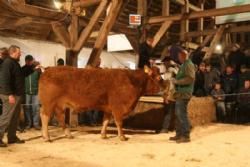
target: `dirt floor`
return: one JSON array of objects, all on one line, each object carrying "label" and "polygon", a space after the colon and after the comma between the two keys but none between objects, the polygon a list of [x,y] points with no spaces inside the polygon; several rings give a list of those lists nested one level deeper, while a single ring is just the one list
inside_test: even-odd
[{"label": "dirt floor", "polygon": [[250,126],[241,126],[216,124],[205,127],[195,128],[192,132],[192,142],[187,144],[178,144],[168,141],[169,137],[174,135],[174,133],[164,134],[156,134],[152,131],[138,131],[126,130],[127,136],[130,139],[126,142],[120,142],[116,136],[116,132],[111,129],[110,139],[106,140],[100,139],[99,128],[91,128],[83,127],[79,128],[73,132],[75,139],[68,139],[64,138],[59,128],[49,128],[54,143],[44,143],[40,136],[40,132],[32,130],[19,135],[21,138],[26,140],[26,144],[22,145],[12,145],[7,148],[0,148],[0,167],[113,167],[151,167],[155,166],[160,167],[218,167],[250,167]]}]

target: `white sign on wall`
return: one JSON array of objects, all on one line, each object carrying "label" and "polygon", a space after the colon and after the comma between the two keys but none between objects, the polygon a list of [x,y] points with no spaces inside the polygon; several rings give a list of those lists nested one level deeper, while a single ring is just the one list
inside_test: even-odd
[{"label": "white sign on wall", "polygon": [[[247,21],[250,20],[250,13],[240,13],[238,14],[229,15],[221,16],[217,16],[216,19],[216,24],[221,24],[235,22]],[[216,8],[223,8],[227,7],[238,6],[243,5],[250,4],[250,0],[216,0]]]},{"label": "white sign on wall", "polygon": [[138,26],[141,25],[142,21],[141,20],[141,15],[135,14],[130,14],[129,17],[129,23],[130,25],[134,25]]}]

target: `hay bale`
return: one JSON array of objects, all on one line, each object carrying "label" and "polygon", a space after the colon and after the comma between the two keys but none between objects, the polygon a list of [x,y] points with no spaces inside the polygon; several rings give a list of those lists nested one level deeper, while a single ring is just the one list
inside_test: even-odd
[{"label": "hay bale", "polygon": [[193,97],[190,101],[188,105],[188,112],[191,123],[193,127],[205,125],[210,123],[216,121],[216,110],[215,106],[214,101],[211,97]]},{"label": "hay bale", "polygon": [[[144,129],[149,129],[156,130],[161,129],[164,117],[166,112],[167,112],[167,108],[164,108],[164,104],[160,103],[144,102],[140,101],[137,105],[133,114],[128,118],[124,120],[124,123],[125,127],[131,128]],[[210,123],[216,120],[216,111],[213,99],[210,97],[193,97],[190,101],[188,105],[188,110],[189,116],[192,126],[193,127],[205,125]],[[173,117],[171,121],[171,130],[174,126],[174,122],[175,118]]]}]

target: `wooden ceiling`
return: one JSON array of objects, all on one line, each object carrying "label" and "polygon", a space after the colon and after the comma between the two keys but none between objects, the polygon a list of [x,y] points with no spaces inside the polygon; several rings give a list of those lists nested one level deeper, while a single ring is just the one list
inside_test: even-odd
[{"label": "wooden ceiling", "polygon": [[[60,42],[59,41],[52,29],[51,22],[59,21],[66,25],[70,23],[71,16],[66,12],[57,10],[54,5],[53,0],[0,0],[0,36],[15,37],[29,39],[33,39],[56,42]],[[118,33],[125,33],[131,42],[135,47],[138,42],[138,28],[131,28],[129,25],[129,14],[137,13],[137,0],[124,0],[123,6],[121,11],[112,30],[113,32]],[[162,0],[147,0],[148,4],[147,9],[148,17],[155,16],[160,16],[162,13]],[[159,48],[172,40],[172,38],[178,39],[178,36],[180,31],[180,27],[179,23],[174,23],[170,28],[167,34],[169,38],[163,38],[159,44]],[[80,28],[79,33],[88,24],[89,20],[93,13],[96,7],[86,8],[86,16],[79,16]],[[171,0],[170,14],[174,14],[181,13],[181,5],[175,2],[177,0]],[[215,7],[215,0],[205,0],[205,9],[210,9]],[[154,25],[147,28],[149,33],[154,34],[159,29],[160,25]],[[85,46],[91,47],[95,41],[95,37],[90,38]],[[190,20],[190,30],[195,29],[191,27],[196,27],[197,20]],[[95,31],[98,31],[102,22],[103,22],[105,16],[100,18],[99,23],[95,27]],[[200,0],[188,0],[194,5],[198,5]],[[212,19],[208,19],[205,23],[205,25],[209,25]]]}]

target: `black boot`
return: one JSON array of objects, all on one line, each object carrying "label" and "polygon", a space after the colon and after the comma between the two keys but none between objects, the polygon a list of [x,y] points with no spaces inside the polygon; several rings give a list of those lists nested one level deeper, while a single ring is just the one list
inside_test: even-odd
[{"label": "black boot", "polygon": [[8,139],[8,144],[21,144],[25,143],[25,141],[20,139],[17,137],[13,138],[15,139]]}]

